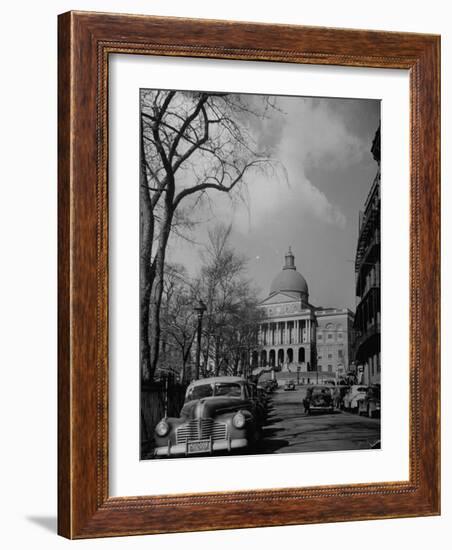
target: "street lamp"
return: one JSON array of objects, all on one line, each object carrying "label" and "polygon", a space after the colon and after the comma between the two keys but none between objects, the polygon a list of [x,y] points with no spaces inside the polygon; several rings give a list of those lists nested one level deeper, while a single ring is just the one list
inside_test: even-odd
[{"label": "street lamp", "polygon": [[197,314],[198,318],[197,331],[197,345],[196,360],[196,364],[195,379],[198,380],[200,373],[200,361],[201,343],[201,339],[202,319],[205,312],[207,308],[203,301],[200,299],[197,304],[194,308],[194,310]]}]

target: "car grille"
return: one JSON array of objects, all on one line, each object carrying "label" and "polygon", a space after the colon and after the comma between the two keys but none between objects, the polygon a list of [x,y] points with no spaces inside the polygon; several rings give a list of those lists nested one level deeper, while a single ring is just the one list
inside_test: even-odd
[{"label": "car grille", "polygon": [[214,419],[206,418],[201,419],[195,419],[191,420],[176,430],[176,440],[178,444],[189,441],[212,438],[214,440],[226,439],[227,431],[226,424],[212,421]]}]

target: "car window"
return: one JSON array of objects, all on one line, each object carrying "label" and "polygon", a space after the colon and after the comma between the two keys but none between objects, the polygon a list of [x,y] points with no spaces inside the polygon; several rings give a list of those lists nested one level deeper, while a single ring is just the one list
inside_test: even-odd
[{"label": "car window", "polygon": [[201,399],[207,397],[213,396],[213,386],[210,384],[206,384],[204,385],[198,385],[191,388],[188,392],[186,397],[186,401]]},{"label": "car window", "polygon": [[367,390],[367,388],[365,387],[358,387],[356,391],[359,392],[366,392]]},{"label": "car window", "polygon": [[331,395],[330,389],[328,388],[314,388],[312,393],[314,394],[312,395]]},{"label": "car window", "polygon": [[225,395],[233,397],[241,397],[241,388],[240,384],[226,383],[219,383],[215,385],[215,396],[223,396]]}]

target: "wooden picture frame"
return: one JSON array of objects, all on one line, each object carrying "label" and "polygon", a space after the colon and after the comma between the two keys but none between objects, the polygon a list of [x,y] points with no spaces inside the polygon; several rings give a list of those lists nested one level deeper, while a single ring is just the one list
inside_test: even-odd
[{"label": "wooden picture frame", "polygon": [[[69,538],[79,538],[299,524],[432,515],[440,514],[440,166],[440,37],[431,35],[200,20],[82,12],[70,12],[59,16],[58,191],[59,226],[58,263],[59,314],[58,319],[58,454],[58,533]],[[360,67],[409,69],[410,76],[411,135],[410,166],[410,450],[408,481],[279,489],[138,497],[109,497],[108,484],[108,153],[108,60],[111,53],[251,60]]]}]

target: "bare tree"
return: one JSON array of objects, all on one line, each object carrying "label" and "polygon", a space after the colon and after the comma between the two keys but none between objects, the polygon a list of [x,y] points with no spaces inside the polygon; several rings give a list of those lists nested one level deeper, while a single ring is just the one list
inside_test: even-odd
[{"label": "bare tree", "polygon": [[168,370],[179,375],[179,378],[183,383],[186,379],[186,369],[197,327],[196,316],[193,307],[193,303],[198,292],[189,281],[185,268],[179,265],[167,264],[165,268],[164,289],[162,300],[161,317],[162,339],[165,344],[169,361]]},{"label": "bare tree", "polygon": [[161,327],[160,311],[162,300],[166,251],[171,231],[182,223],[186,227],[191,221],[183,213],[182,207],[187,198],[195,196],[202,197],[211,190],[229,194],[237,188],[251,170],[269,163],[267,152],[258,150],[250,126],[250,119],[264,116],[270,100],[261,97],[262,105],[258,107],[256,98],[252,101],[244,96],[196,92],[157,91],[143,90],[141,97],[141,154],[140,187],[141,223],[140,307],[141,354],[142,371],[145,378],[153,378],[159,356]]},{"label": "bare tree", "polygon": [[257,295],[246,276],[246,259],[237,254],[229,244],[231,227],[217,226],[209,234],[209,241],[204,254],[201,272],[200,291],[207,307],[203,343],[204,367],[212,362],[214,367],[213,374],[238,374],[239,370],[248,359],[253,350],[257,350],[259,322],[261,318],[261,312],[258,307]]}]

